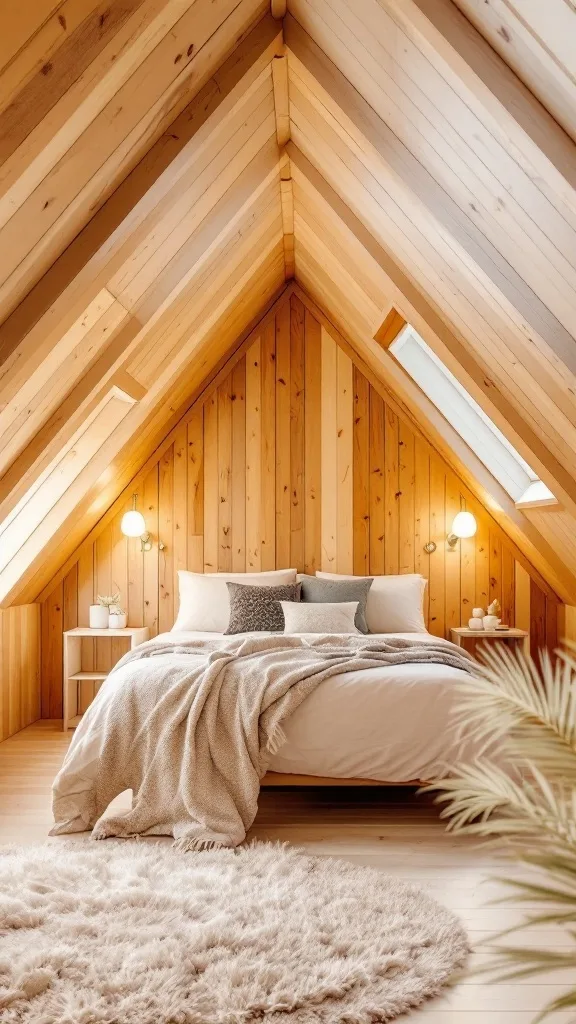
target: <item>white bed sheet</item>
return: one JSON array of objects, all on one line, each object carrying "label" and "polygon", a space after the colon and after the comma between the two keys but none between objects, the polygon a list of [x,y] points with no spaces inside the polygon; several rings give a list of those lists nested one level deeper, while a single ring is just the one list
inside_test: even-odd
[{"label": "white bed sheet", "polygon": [[[449,724],[451,711],[458,698],[457,687],[467,680],[466,673],[440,664],[409,664],[391,667],[379,667],[332,676],[320,684],[284,725],[286,742],[273,757],[269,767],[271,771],[341,778],[359,778],[390,782],[405,782],[432,778],[445,772],[446,766],[454,763],[463,752],[457,750]],[[162,634],[162,639],[215,638],[215,633],[177,633]],[[379,634],[414,640],[430,639],[429,633]],[[314,641],[318,636],[307,635],[307,639]]]}]

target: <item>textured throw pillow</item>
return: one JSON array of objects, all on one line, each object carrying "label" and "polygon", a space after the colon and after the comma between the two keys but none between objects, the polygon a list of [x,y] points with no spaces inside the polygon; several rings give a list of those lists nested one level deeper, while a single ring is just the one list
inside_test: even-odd
[{"label": "textured throw pillow", "polygon": [[365,614],[367,600],[369,591],[372,584],[372,578],[360,578],[348,580],[328,580],[309,575],[299,574],[296,579],[302,584],[301,601],[308,603],[328,603],[357,602],[358,606],[355,619],[355,625],[360,632],[366,634],[368,630]]},{"label": "textured throw pillow", "polygon": [[260,631],[284,631],[284,622],[283,605],[300,601],[300,584],[296,583],[288,585],[271,587],[261,587],[227,582],[230,601],[230,619],[226,634],[231,634]]},{"label": "textured throw pillow", "polygon": [[230,615],[230,607],[229,596],[226,584],[229,581],[246,585],[266,587],[296,583],[296,569],[285,569],[259,573],[201,574],[179,569],[179,610],[177,619],[173,627],[173,631],[194,631],[223,633],[228,627]]},{"label": "textured throw pillow", "polygon": [[359,632],[355,625],[355,617],[359,602],[317,603],[291,603],[282,601],[281,606],[284,614],[285,624],[284,633],[289,634],[311,633],[332,634],[358,634]]},{"label": "textured throw pillow", "polygon": [[[423,598],[427,580],[419,574],[392,575],[374,576],[372,585],[369,592],[366,605],[366,619],[369,631],[373,633],[386,633],[427,632],[423,612]],[[317,576],[322,579],[331,580],[347,580],[364,578],[337,574],[318,572]]]}]

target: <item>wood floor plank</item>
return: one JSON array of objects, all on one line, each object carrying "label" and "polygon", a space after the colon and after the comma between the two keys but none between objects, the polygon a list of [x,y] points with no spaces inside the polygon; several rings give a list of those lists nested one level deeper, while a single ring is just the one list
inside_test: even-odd
[{"label": "wood floor plank", "polygon": [[[506,894],[506,888],[492,877],[505,873],[505,864],[493,849],[480,849],[468,838],[447,834],[431,799],[406,788],[283,788],[262,790],[259,811],[248,838],[288,841],[313,854],[336,856],[356,864],[368,866],[422,887],[432,897],[455,912],[467,928],[474,951],[469,965],[483,966],[496,946],[495,933],[520,922],[531,907],[518,904],[488,905],[490,901]],[[0,744],[0,846],[10,843],[29,844],[46,842],[51,822],[51,786],[69,744],[70,735],[62,732],[60,722],[43,720]],[[423,1007],[399,1019],[414,1024],[531,1024],[538,1010],[569,987],[572,980],[565,972],[547,972],[539,977],[501,983],[485,982],[477,976],[468,976]],[[566,933],[551,925],[513,934],[513,943],[523,948],[570,949]],[[124,793],[112,805],[116,811],[130,806],[130,793]],[[562,1012],[554,1017],[555,1024],[566,1024],[574,1018]],[[80,842],[88,841],[88,832],[64,838]],[[168,838],[156,837],[144,841],[170,843]],[[526,870],[514,868],[514,878],[519,878]],[[56,844],[64,841],[56,838],[49,841]]]}]

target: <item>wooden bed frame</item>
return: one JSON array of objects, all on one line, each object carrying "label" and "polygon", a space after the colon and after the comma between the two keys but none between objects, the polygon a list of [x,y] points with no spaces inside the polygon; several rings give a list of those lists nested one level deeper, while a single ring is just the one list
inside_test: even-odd
[{"label": "wooden bed frame", "polygon": [[267,772],[261,782],[261,787],[267,788],[293,786],[298,787],[308,786],[325,787],[388,787],[399,786],[418,787],[424,784],[417,780],[406,782],[385,782],[374,780],[355,778],[340,778],[313,776],[314,775]]}]

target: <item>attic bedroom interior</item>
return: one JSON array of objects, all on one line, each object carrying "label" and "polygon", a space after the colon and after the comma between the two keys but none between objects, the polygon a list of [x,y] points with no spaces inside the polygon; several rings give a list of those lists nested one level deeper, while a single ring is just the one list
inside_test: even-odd
[{"label": "attic bedroom interior", "polygon": [[0,1024],[369,1024],[396,1019],[431,1024],[530,1024],[548,1007],[560,1024],[576,1021],[576,381],[576,9],[572,0],[67,0],[29,0],[0,10]]}]

